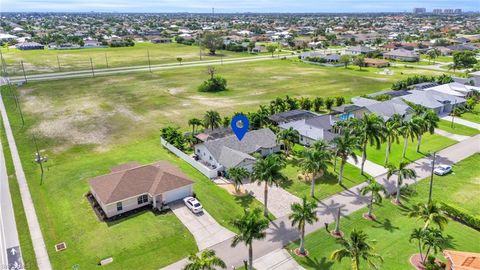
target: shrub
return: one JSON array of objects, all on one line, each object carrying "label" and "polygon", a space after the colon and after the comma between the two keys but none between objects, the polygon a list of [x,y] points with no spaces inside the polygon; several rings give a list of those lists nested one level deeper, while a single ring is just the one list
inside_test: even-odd
[{"label": "shrub", "polygon": [[479,230],[480,230],[480,218],[467,213],[462,209],[458,207],[446,203],[442,203],[442,208],[446,213],[447,215],[453,219],[458,221],[474,229]]},{"label": "shrub", "polygon": [[227,90],[227,80],[219,76],[215,76],[203,82],[197,89],[201,92],[218,92]]}]

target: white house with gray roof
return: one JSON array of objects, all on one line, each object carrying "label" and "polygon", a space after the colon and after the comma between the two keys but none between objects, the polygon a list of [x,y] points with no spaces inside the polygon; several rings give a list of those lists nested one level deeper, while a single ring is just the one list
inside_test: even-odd
[{"label": "white house with gray roof", "polygon": [[470,86],[472,85],[467,85],[455,82],[451,82],[453,83],[449,83],[441,85],[434,86],[429,88],[423,89],[425,91],[435,91],[450,95],[459,97],[464,98],[471,96],[474,92],[480,93],[480,87]]},{"label": "white house with gray roof", "polygon": [[352,98],[352,102],[356,105],[361,107],[365,107],[369,112],[374,113],[380,116],[385,120],[389,119],[395,114],[401,115],[403,119],[408,120],[410,119],[413,113],[412,108],[401,99],[397,98],[391,100],[383,101],[377,101],[377,100],[360,97]]},{"label": "white house with gray roof", "polygon": [[337,136],[333,131],[334,119],[332,115],[321,115],[321,116],[284,123],[278,126],[282,130],[292,128],[298,131],[300,135],[299,143],[305,146],[311,146],[315,141],[322,140],[330,141]]},{"label": "white house with gray roof", "polygon": [[277,143],[276,136],[270,129],[266,128],[265,129],[255,130],[247,132],[241,141],[234,135],[230,135],[219,139],[211,140],[195,145],[195,154],[198,160],[207,166],[220,172],[223,172],[232,167],[242,167],[251,172],[256,159],[253,156],[256,152],[262,156],[266,156],[280,151],[280,145]]},{"label": "white house with gray roof", "polygon": [[443,114],[448,113],[452,111],[454,106],[464,106],[466,101],[464,98],[443,93],[444,92],[434,91],[416,90],[407,91],[411,94],[392,99],[394,100],[405,100],[412,103],[426,107],[426,108],[434,110],[438,114]]}]

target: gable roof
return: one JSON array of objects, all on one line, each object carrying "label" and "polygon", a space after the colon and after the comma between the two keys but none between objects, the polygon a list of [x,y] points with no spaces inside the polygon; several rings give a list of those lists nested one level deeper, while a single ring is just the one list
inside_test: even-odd
[{"label": "gable roof", "polygon": [[393,115],[398,114],[402,116],[406,115],[413,112],[413,110],[403,101],[400,99],[396,98],[391,100],[385,101],[367,106],[366,107],[368,110],[379,115],[385,119],[383,120],[387,120],[390,119]]},{"label": "gable roof", "polygon": [[311,118],[316,116],[318,115],[314,113],[306,110],[301,109],[297,109],[295,110],[287,111],[274,114],[268,117],[270,121],[272,121],[278,124],[298,120]]},{"label": "gable roof", "polygon": [[433,90],[447,94],[460,97],[464,97],[470,93],[471,92],[475,91],[479,92],[480,88],[455,82],[445,84],[425,89],[423,90],[425,91],[429,91]]},{"label": "gable roof", "polygon": [[[123,200],[132,197],[147,193],[154,196],[185,186],[195,183],[186,177],[177,167],[166,161],[160,161],[156,163],[134,167],[127,166],[126,169],[113,171],[109,174],[96,177],[89,181],[90,186],[100,200],[105,204],[109,204]],[[119,168],[119,167],[119,166],[113,168]]]},{"label": "gable roof", "polygon": [[319,140],[321,139],[326,140],[331,140],[337,135],[329,131],[332,129],[334,123],[331,115],[323,115],[312,118],[300,120],[283,124],[278,127],[282,128],[287,129],[291,127],[299,132],[301,136],[307,137],[314,140]]},{"label": "gable roof", "polygon": [[396,50],[384,53],[384,56],[390,56],[407,57],[419,57],[418,54],[412,51],[401,48],[400,49],[396,49]]},{"label": "gable roof", "polygon": [[439,108],[443,106],[443,104],[438,101],[430,94],[428,94],[428,92],[416,90],[411,90],[409,95],[407,95],[397,98],[394,99],[397,100],[405,100],[411,102],[415,104],[421,105],[427,108],[432,109]]},{"label": "gable roof", "polygon": [[450,261],[452,265],[452,269],[459,270],[479,270],[480,268],[480,253],[467,252],[463,252],[450,250],[444,250],[443,253],[446,258]]}]

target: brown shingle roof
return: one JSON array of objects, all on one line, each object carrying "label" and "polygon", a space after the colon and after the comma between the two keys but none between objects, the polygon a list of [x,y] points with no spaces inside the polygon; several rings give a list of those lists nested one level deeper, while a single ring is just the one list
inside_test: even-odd
[{"label": "brown shingle roof", "polygon": [[[153,196],[185,186],[193,184],[193,182],[186,177],[177,167],[166,161],[159,161],[159,162],[147,165],[133,167],[134,163],[129,163],[112,168],[112,173],[96,177],[89,181],[91,188],[97,195],[98,199],[102,201],[104,204],[108,204],[126,199],[135,196],[148,193]],[[123,171],[118,169],[124,167]]]}]

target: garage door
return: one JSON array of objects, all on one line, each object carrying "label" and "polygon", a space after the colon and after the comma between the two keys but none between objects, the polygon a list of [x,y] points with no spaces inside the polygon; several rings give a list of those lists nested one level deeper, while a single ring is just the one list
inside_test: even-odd
[{"label": "garage door", "polygon": [[165,203],[168,203],[173,201],[180,200],[184,198],[192,195],[192,185],[190,185],[188,186],[182,187],[175,190],[174,190],[164,193],[162,197]]}]

